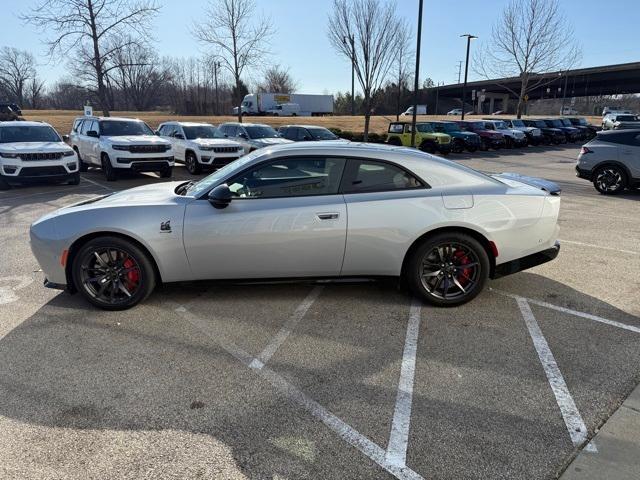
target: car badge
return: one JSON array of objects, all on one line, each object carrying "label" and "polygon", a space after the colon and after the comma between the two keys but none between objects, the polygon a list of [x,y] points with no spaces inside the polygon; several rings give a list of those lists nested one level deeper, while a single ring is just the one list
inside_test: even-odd
[{"label": "car badge", "polygon": [[160,227],[160,231],[163,232],[171,233],[171,227],[170,220],[168,220],[164,222],[161,222]]}]

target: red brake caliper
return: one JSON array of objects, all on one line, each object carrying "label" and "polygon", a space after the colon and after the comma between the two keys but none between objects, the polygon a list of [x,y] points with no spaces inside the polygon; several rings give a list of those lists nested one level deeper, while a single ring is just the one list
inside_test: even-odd
[{"label": "red brake caliper", "polygon": [[[469,282],[471,277],[471,273],[472,273],[470,268],[462,268],[456,276],[461,285],[464,286]],[[461,250],[457,250],[454,254],[454,257],[457,261],[457,266],[462,267],[466,264],[470,263],[469,258]]]},{"label": "red brake caliper", "polygon": [[[127,287],[131,289],[136,287],[138,283],[139,279],[139,272],[137,268],[128,271],[126,275],[128,282]],[[125,269],[130,269],[128,268],[134,267],[135,264],[131,258],[127,258],[124,262],[123,265]]]}]

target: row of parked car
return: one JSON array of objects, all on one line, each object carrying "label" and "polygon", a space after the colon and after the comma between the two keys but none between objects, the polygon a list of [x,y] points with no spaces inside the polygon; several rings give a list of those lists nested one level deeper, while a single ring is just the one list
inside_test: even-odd
[{"label": "row of parked car", "polygon": [[[599,128],[588,123],[584,118],[569,118],[541,119],[498,119],[442,121],[421,121],[416,124],[415,144],[421,149],[428,152],[445,154],[469,151],[522,147],[529,145],[547,145],[588,140],[594,137]],[[388,129],[387,144],[411,146],[412,125],[410,122],[391,122]]]}]

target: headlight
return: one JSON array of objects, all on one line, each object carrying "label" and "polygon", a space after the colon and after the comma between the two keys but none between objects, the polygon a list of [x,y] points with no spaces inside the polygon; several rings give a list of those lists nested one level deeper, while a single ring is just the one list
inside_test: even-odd
[{"label": "headlight", "polygon": [[68,150],[70,151],[65,151],[64,150],[63,155],[69,157],[67,156],[72,156],[76,153],[72,150]]},{"label": "headlight", "polygon": [[0,152],[0,157],[7,158],[18,158],[20,154],[16,153],[10,153]]},{"label": "headlight", "polygon": [[111,148],[115,150],[127,151],[129,150],[129,146],[123,145],[112,145]]},{"label": "headlight", "polygon": [[199,149],[203,151],[213,151],[215,147],[211,146],[201,146],[203,145],[199,146]]}]

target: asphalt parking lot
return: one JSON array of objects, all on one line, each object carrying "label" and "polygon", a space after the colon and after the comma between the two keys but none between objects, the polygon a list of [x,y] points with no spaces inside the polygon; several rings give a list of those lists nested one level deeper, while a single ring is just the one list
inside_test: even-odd
[{"label": "asphalt parking lot", "polygon": [[[589,440],[640,381],[640,190],[611,198],[599,195],[590,183],[576,178],[573,171],[578,145],[450,156],[456,161],[484,171],[521,173],[557,181],[563,189],[560,219],[562,249],[556,261],[489,283],[490,288],[471,303],[456,309],[439,309],[417,303],[389,282],[232,285],[189,283],[162,286],[144,304],[123,313],[96,310],[79,297],[42,288],[42,275],[28,245],[29,223],[50,210],[107,191],[161,180],[149,173],[107,184],[100,171],[89,171],[78,186],[29,186],[0,193],[0,432],[0,478],[204,478],[297,479],[302,478],[555,479],[582,447],[597,452],[597,443]],[[192,178],[180,166],[173,178]]]}]

